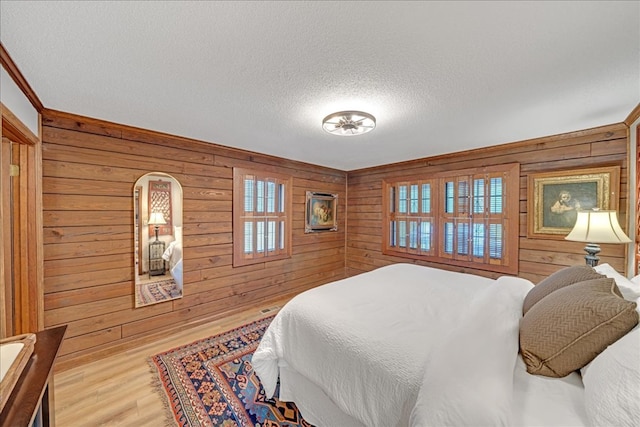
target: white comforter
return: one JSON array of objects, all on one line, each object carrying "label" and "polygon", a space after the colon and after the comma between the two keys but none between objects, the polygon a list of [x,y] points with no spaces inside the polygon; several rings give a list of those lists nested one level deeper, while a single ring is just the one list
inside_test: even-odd
[{"label": "white comforter", "polygon": [[[473,402],[460,402],[485,387],[488,392],[506,396],[507,402],[488,410],[484,419],[508,418],[506,407],[513,385],[513,373],[518,347],[518,322],[521,315],[522,299],[533,285],[526,280],[506,277],[497,280],[406,264],[396,264],[313,289],[293,298],[275,317],[253,357],[253,365],[269,397],[273,395],[279,375],[279,366],[287,366],[302,374],[326,393],[341,410],[368,426],[425,425],[443,424],[439,414],[449,398],[465,404],[468,409],[460,408],[460,420],[471,419],[478,407],[492,401],[488,398]],[[453,384],[447,384],[452,377],[456,379]]]},{"label": "white comforter", "polygon": [[172,269],[176,264],[182,260],[182,243],[178,241],[172,241],[164,252],[162,256],[164,260],[169,262],[170,269]]},{"label": "white comforter", "polygon": [[171,242],[163,254],[162,257],[164,260],[169,262],[169,266],[170,272],[179,289],[182,290],[183,286],[183,270],[182,247],[182,241],[176,240]]}]

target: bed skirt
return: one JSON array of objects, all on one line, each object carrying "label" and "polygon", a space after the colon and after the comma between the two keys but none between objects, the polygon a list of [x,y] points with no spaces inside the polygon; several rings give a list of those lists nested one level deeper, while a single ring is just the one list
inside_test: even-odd
[{"label": "bed skirt", "polygon": [[280,366],[280,382],[279,397],[280,401],[295,402],[301,414],[306,421],[316,426],[329,427],[333,426],[348,427],[367,427],[360,422],[344,412],[315,384],[289,366]]}]

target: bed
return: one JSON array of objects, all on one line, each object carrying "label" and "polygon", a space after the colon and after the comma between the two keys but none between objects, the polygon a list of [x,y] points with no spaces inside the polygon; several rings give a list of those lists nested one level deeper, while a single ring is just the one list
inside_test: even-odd
[{"label": "bed", "polygon": [[[495,279],[408,264],[394,264],[309,290],[293,298],[274,318],[252,358],[252,364],[269,398],[276,393],[282,401],[294,401],[307,421],[317,426],[525,425],[538,426],[635,425],[640,418],[639,387],[640,334],[636,301],[640,294],[639,286],[621,276],[615,279],[588,269],[599,278],[559,285],[557,280],[567,279],[561,273],[550,276],[550,285],[535,286],[526,279],[505,276]],[[623,326],[615,324],[617,337],[585,365],[565,373],[555,357],[547,358],[549,366],[536,359],[535,343],[523,342],[523,337],[541,335],[520,330],[538,317],[548,317],[548,306],[557,299],[564,308],[563,298],[575,299],[575,288],[584,284],[591,289],[580,288],[580,295],[593,293],[622,307]],[[603,286],[615,282],[625,295],[602,292]],[[559,373],[559,379],[544,373],[545,369]],[[576,349],[582,353],[594,353],[588,342],[587,349]],[[599,325],[590,329],[600,331],[611,327]],[[530,306],[523,317],[525,302]]]},{"label": "bed", "polygon": [[167,247],[162,256],[163,259],[168,262],[170,273],[181,291],[183,287],[183,271],[182,264],[183,266],[182,245],[182,227],[174,226],[174,239]]}]

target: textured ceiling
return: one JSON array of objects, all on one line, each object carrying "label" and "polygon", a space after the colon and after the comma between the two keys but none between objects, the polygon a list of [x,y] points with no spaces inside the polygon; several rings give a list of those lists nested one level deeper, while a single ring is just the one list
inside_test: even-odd
[{"label": "textured ceiling", "polygon": [[[0,40],[45,106],[54,109],[345,170],[349,170],[623,122],[640,100],[640,1],[496,2],[310,2],[116,1],[62,2],[0,1]],[[377,128],[369,134],[340,138],[322,131],[321,119],[332,112],[353,109],[366,111],[377,117]]]}]

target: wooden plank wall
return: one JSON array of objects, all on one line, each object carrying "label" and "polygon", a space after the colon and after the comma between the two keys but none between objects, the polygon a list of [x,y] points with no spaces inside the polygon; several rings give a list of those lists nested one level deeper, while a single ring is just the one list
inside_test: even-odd
[{"label": "wooden plank wall", "polygon": [[[349,172],[347,186],[347,249],[346,256],[347,274],[352,275],[395,262],[413,262],[408,259],[382,255],[381,249],[382,223],[382,179],[394,177],[425,175],[435,172],[516,162],[520,163],[520,209],[519,276],[537,282],[548,274],[568,265],[584,264],[584,243],[527,238],[527,179],[529,174],[534,173],[613,165],[621,167],[621,180],[619,206],[620,221],[624,228],[627,223],[628,170],[627,166],[628,146],[628,128],[623,123],[604,127],[470,151],[416,160]],[[626,245],[601,245],[601,263],[609,263],[619,271],[625,272]],[[478,270],[419,262],[419,264],[495,277],[499,275]]]},{"label": "wooden plank wall", "polygon": [[[272,299],[294,294],[345,276],[345,221],[346,172],[340,171],[123,126],[45,109],[43,116],[44,306],[45,327],[68,324],[57,367],[62,369],[128,348],[202,319],[220,317],[234,310],[246,309]],[[184,199],[184,298],[136,309],[134,303],[133,185],[141,175],[155,171],[171,174],[182,184]],[[263,168],[293,175],[293,255],[291,259],[236,268],[232,268],[232,170],[234,166]],[[304,234],[305,194],[306,190],[338,193],[338,232]]]}]

